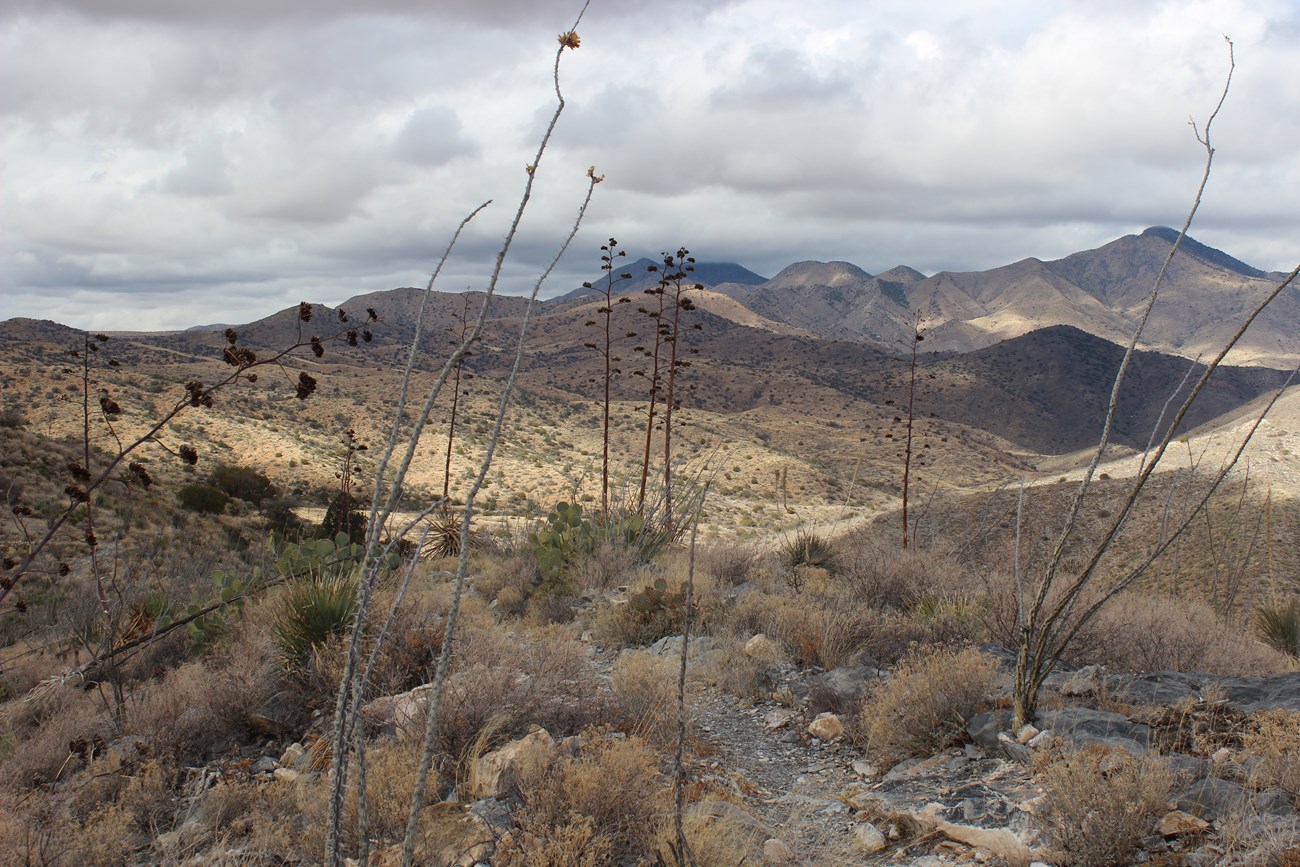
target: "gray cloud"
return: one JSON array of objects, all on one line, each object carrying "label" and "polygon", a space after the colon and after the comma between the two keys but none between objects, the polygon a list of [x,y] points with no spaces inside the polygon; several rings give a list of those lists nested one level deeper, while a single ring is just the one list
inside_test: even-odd
[{"label": "gray cloud", "polygon": [[[845,0],[639,3],[596,0],[582,26],[583,46],[562,59],[567,108],[543,164],[508,274],[508,291],[525,291],[572,221],[589,164],[605,174],[580,238],[546,291],[566,291],[593,274],[596,245],[611,234],[644,254],[685,245],[705,260],[731,259],[768,274],[797,259],[847,259],[875,272],[902,263],[925,270],[989,268],[1028,256],[1054,258],[1157,223],[1181,223],[1203,159],[1186,122],[1212,108],[1226,68],[1222,32],[1237,40],[1239,67],[1228,104],[1214,129],[1217,163],[1196,236],[1264,269],[1291,267],[1300,218],[1293,204],[1300,179],[1300,61],[1293,52],[1300,12],[1285,0],[1075,4],[996,0],[976,12],[939,0],[867,10]],[[333,303],[360,292],[423,283],[448,233],[464,213],[487,197],[497,200],[468,230],[444,288],[481,287],[555,103],[550,78],[556,38],[578,7],[549,0],[377,0],[362,11],[350,0],[202,3],[177,0],[0,0],[0,76],[18,85],[0,90],[0,212],[0,315],[56,315],[73,324],[173,326],[262,315],[306,297]],[[216,312],[214,297],[242,310]]]}]

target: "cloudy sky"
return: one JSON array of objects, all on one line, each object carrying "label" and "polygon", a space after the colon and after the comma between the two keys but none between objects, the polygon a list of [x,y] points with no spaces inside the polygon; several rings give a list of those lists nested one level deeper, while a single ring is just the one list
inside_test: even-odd
[{"label": "cloudy sky", "polygon": [[[685,245],[702,261],[736,261],[768,277],[794,260],[849,260],[874,273],[904,263],[925,271],[983,269],[1031,256],[1050,260],[1156,224],[1181,225],[1203,160],[1187,122],[1212,110],[1228,64],[1224,34],[1235,41],[1238,66],[1229,102],[1215,127],[1216,169],[1194,236],[1261,268],[1290,269],[1300,254],[1300,8],[1296,0],[905,0],[594,0],[579,28],[582,48],[565,54],[560,74],[567,104],[501,288],[525,292],[573,219],[589,164],[605,175],[576,244],[542,294],[559,294],[596,272],[599,243],[613,235],[636,256]],[[28,315],[95,329],[173,328],[218,321],[249,321],[304,299],[334,303],[358,293],[423,283],[455,223],[485,198],[496,201],[473,225],[439,289],[482,288],[554,99],[550,78],[556,38],[578,11],[563,0],[0,0],[0,319]]]}]

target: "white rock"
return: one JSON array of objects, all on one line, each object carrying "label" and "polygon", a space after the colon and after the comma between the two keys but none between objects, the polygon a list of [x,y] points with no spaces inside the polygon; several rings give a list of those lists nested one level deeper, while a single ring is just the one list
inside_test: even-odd
[{"label": "white rock", "polygon": [[871,823],[862,823],[855,826],[851,832],[854,843],[860,852],[866,856],[882,850],[888,845],[884,834]]},{"label": "white rock", "polygon": [[843,736],[844,730],[840,718],[835,713],[825,712],[818,715],[808,727],[808,734],[825,741],[831,741]]},{"label": "white rock", "polygon": [[1025,724],[1016,734],[1017,741],[1022,744],[1027,744],[1041,732],[1031,724]]},{"label": "white rock", "polygon": [[744,646],[745,655],[752,658],[765,659],[775,659],[781,655],[780,647],[763,633],[758,633],[751,637]]},{"label": "white rock", "polygon": [[774,731],[785,727],[794,719],[796,715],[793,711],[786,709],[776,709],[767,713],[764,717],[764,726],[767,731]]}]

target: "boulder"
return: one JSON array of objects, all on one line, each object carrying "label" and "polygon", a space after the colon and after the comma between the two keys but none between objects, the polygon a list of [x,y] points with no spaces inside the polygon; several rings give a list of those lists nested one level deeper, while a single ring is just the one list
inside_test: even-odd
[{"label": "boulder", "polygon": [[1043,729],[1052,729],[1057,739],[1065,738],[1076,746],[1098,744],[1136,754],[1148,753],[1151,739],[1150,729],[1147,725],[1133,722],[1123,715],[1094,709],[1078,707],[1068,707],[1058,710],[1040,712],[1039,719]]},{"label": "boulder", "polygon": [[1201,833],[1209,827],[1209,823],[1203,819],[1182,811],[1176,810],[1167,813],[1158,823],[1158,830],[1161,835],[1167,837],[1185,836]]},{"label": "boulder", "polygon": [[540,766],[550,761],[559,748],[547,730],[539,728],[531,733],[477,759],[473,764],[466,790],[468,800],[477,800],[506,797],[513,793],[519,777],[526,769]]},{"label": "boulder", "polygon": [[744,654],[749,657],[765,661],[771,661],[781,658],[782,650],[777,643],[761,632],[751,637],[744,646]]},{"label": "boulder", "polygon": [[826,712],[818,715],[810,724],[808,728],[808,734],[824,741],[833,741],[843,736],[844,730],[840,717],[833,713]]},{"label": "boulder", "polygon": [[788,844],[778,838],[770,838],[763,842],[762,852],[764,865],[770,865],[774,867],[796,863],[798,858]]},{"label": "boulder", "polygon": [[854,846],[862,855],[871,855],[884,849],[888,844],[884,834],[871,823],[866,822],[855,825],[851,830]]}]

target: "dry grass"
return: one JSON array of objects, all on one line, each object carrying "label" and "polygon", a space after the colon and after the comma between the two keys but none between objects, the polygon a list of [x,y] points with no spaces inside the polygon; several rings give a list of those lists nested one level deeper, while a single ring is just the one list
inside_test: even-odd
[{"label": "dry grass", "polygon": [[1137,758],[1124,751],[1113,751],[1093,745],[1048,761],[1039,771],[1039,779],[1046,792],[1037,812],[1039,822],[1055,846],[1067,853],[1071,863],[1085,867],[1100,867],[1131,862],[1131,857],[1142,837],[1152,831],[1155,821],[1165,811],[1173,776],[1165,762],[1153,757]]},{"label": "dry grass", "polygon": [[1293,800],[1300,799],[1300,712],[1278,709],[1252,714],[1241,737],[1244,755],[1255,760],[1251,767],[1252,784],[1260,788],[1275,787],[1287,793]]},{"label": "dry grass", "polygon": [[617,659],[611,678],[611,686],[617,715],[626,730],[661,746],[676,742],[677,730],[679,659],[655,656],[646,653],[626,652]]},{"label": "dry grass", "polygon": [[997,670],[997,661],[975,650],[917,649],[902,659],[892,674],[872,689],[865,697],[852,727],[853,739],[863,746],[872,761],[887,767],[913,755],[931,755],[963,737],[965,721],[976,712],[985,699]]},{"label": "dry grass", "polygon": [[[559,755],[546,766],[529,769],[521,776],[520,791],[524,805],[515,815],[517,826],[512,843],[499,849],[493,863],[520,865],[575,863],[609,864],[650,857],[671,815],[671,790],[667,778],[659,771],[660,755],[637,737],[611,737],[608,732],[595,729],[583,732],[577,757]],[[580,856],[585,851],[608,853],[590,862],[581,857],[569,862],[550,860],[561,855]]]}]

